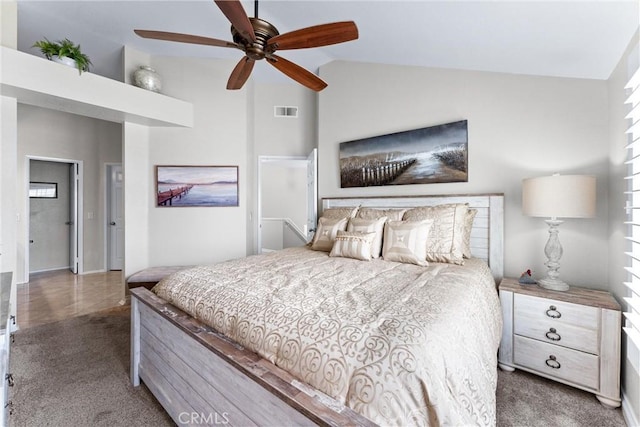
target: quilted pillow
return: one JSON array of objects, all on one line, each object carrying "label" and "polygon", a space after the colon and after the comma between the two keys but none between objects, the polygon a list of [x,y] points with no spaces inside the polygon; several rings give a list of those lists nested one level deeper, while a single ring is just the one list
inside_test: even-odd
[{"label": "quilted pillow", "polygon": [[477,209],[468,209],[465,218],[463,237],[463,257],[468,259],[472,257],[471,253],[470,244],[471,232],[473,225],[474,220],[477,213]]},{"label": "quilted pillow", "polygon": [[421,221],[390,221],[386,223],[384,231],[384,243],[382,253],[383,260],[414,264],[422,266],[428,266],[426,259],[426,244],[433,221],[431,220],[423,220]]},{"label": "quilted pillow", "polygon": [[332,248],[329,256],[334,257],[342,257],[368,261],[372,259],[372,244],[376,236],[376,232],[366,233],[360,232],[338,231]]},{"label": "quilted pillow", "polygon": [[327,218],[323,216],[319,219],[317,228],[311,245],[311,249],[315,250],[328,252],[332,249],[334,241],[338,231],[345,231],[348,223],[348,218],[339,218],[335,219],[331,218]]},{"label": "quilted pillow", "polygon": [[403,220],[415,221],[428,219],[433,220],[433,224],[429,234],[429,238],[427,242],[427,251],[426,260],[434,262],[440,262],[458,264],[464,264],[463,256],[465,219],[468,208],[468,204],[442,204],[442,205],[423,207],[410,209],[403,215]]},{"label": "quilted pillow", "polygon": [[355,217],[358,211],[358,207],[348,207],[344,208],[331,208],[325,209],[322,213],[322,217],[334,219],[351,218]]},{"label": "quilted pillow", "polygon": [[402,220],[403,215],[407,209],[400,209],[366,208],[360,208],[357,213],[356,218],[369,219],[377,219],[382,217],[386,217],[390,221],[397,221]]},{"label": "quilted pillow", "polygon": [[350,219],[346,230],[351,232],[374,233],[371,252],[373,258],[379,258],[381,253],[383,237],[384,227],[387,217],[383,217],[376,219],[370,219],[352,218]]}]

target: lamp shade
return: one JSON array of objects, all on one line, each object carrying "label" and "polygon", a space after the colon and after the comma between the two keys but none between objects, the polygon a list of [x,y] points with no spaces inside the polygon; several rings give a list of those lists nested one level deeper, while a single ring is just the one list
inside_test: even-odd
[{"label": "lamp shade", "polygon": [[589,218],[595,216],[596,204],[596,180],[595,176],[577,175],[553,175],[542,177],[532,178],[523,180],[522,193],[523,213],[527,216],[557,218]]}]

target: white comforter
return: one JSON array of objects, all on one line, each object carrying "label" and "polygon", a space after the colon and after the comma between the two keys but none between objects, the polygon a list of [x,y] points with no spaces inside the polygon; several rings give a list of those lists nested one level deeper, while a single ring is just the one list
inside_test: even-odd
[{"label": "white comforter", "polygon": [[289,372],[295,376],[381,425],[495,425],[497,368],[496,354],[501,335],[502,319],[494,281],[486,264],[477,259],[467,260],[466,265],[431,264],[428,268],[380,260],[366,261],[332,257],[306,248],[293,248],[273,253],[184,270],[160,282],[153,290],[159,296]]}]

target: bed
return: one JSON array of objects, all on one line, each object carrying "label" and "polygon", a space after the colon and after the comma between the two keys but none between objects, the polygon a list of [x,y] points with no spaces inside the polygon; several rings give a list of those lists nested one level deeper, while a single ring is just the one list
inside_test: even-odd
[{"label": "bed", "polygon": [[142,379],[177,424],[285,425],[495,425],[496,354],[501,334],[502,321],[495,285],[502,275],[503,196],[498,194],[460,196],[323,199],[323,212],[354,207],[397,210],[448,204],[466,204],[475,211],[469,246],[472,256],[461,265],[445,262],[431,262],[429,266],[375,259],[366,262],[304,247],[184,270],[160,282],[151,292],[142,288],[132,289],[131,380],[137,386]]}]

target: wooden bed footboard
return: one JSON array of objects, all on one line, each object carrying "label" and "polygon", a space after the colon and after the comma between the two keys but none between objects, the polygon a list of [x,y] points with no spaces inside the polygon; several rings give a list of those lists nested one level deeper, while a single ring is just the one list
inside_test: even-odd
[{"label": "wooden bed footboard", "polygon": [[298,381],[291,375],[256,354],[242,347],[158,297],[145,288],[131,289],[131,382],[137,387],[142,380],[178,425],[224,425],[249,426],[253,425],[278,426],[296,425],[359,426],[375,426],[376,424],[333,399]]}]

